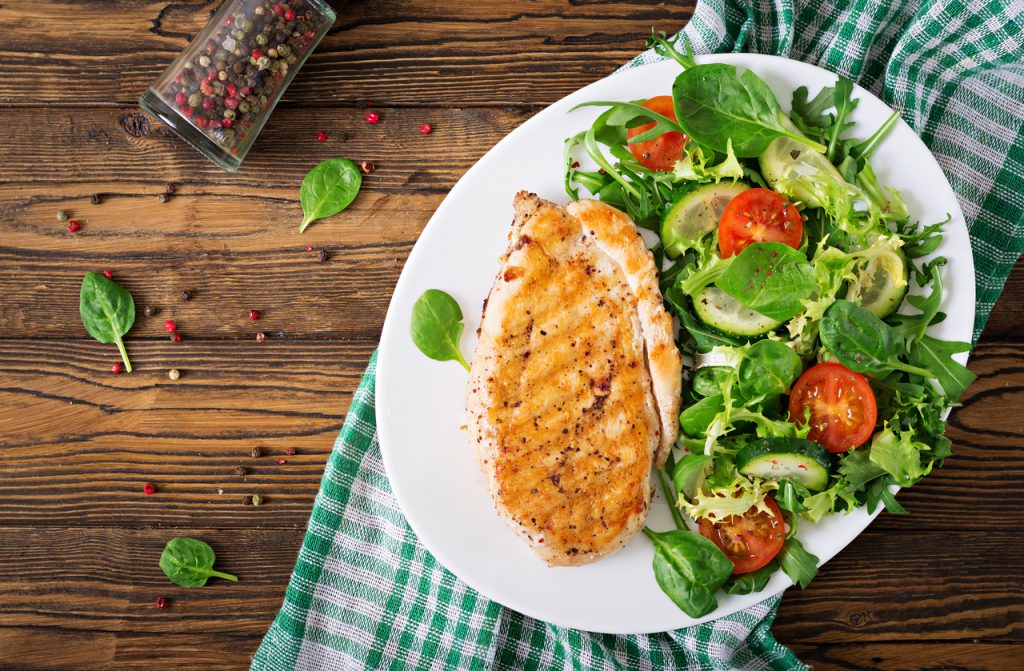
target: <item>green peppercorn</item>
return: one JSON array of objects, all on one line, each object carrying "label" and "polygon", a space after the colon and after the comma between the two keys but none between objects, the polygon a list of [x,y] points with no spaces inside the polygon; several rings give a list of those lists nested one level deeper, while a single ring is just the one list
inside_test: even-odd
[{"label": "green peppercorn", "polygon": [[254,15],[261,16],[265,15],[266,11],[264,7],[262,6],[257,6],[254,11]]},{"label": "green peppercorn", "polygon": [[229,109],[225,109],[222,116],[226,119],[234,120],[236,118],[236,114],[235,110]]},{"label": "green peppercorn", "polygon": [[252,505],[258,506],[264,503],[264,499],[260,494],[256,494],[252,496]]},{"label": "green peppercorn", "polygon": [[195,92],[189,96],[188,101],[189,106],[194,108],[199,107],[202,103],[203,97],[200,92]]},{"label": "green peppercorn", "polygon": [[282,44],[277,47],[278,54],[281,58],[287,58],[292,55],[291,48],[286,44]]},{"label": "green peppercorn", "polygon": [[261,46],[265,46],[268,42],[267,35],[261,34],[256,36],[256,43]]},{"label": "green peppercorn", "polygon": [[239,102],[238,107],[238,112],[245,114],[251,112],[251,106],[249,102],[243,100]]},{"label": "green peppercorn", "polygon": [[231,36],[235,38],[236,40],[240,40],[244,39],[245,35],[244,31],[239,30],[235,29],[237,30],[232,31]]},{"label": "green peppercorn", "polygon": [[218,74],[218,79],[221,81],[226,81],[228,78],[228,74],[226,70],[221,70]]},{"label": "green peppercorn", "polygon": [[253,25],[251,20],[247,18],[243,18],[240,23],[236,24],[242,31],[246,32],[250,31]]},{"label": "green peppercorn", "polygon": [[58,221],[65,221],[69,219],[69,214],[64,210],[59,210],[56,216]]},{"label": "green peppercorn", "polygon": [[294,65],[297,61],[297,56],[293,55],[289,56],[286,61],[289,65]]},{"label": "green peppercorn", "polygon": [[156,199],[158,203],[163,204],[167,202],[168,198],[167,194],[161,193],[156,196]]},{"label": "green peppercorn", "polygon": [[199,59],[199,65],[203,67],[207,67],[210,65],[211,61],[210,57],[206,55],[202,55]]},{"label": "green peppercorn", "polygon": [[279,53],[277,49],[272,47],[271,48],[267,50],[267,54],[270,58],[275,59],[279,58]]}]

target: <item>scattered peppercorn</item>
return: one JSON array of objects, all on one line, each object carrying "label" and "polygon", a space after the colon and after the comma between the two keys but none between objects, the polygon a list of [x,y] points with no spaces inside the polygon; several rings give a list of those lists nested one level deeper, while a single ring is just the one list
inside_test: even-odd
[{"label": "scattered peppercorn", "polygon": [[328,137],[328,136],[325,131],[320,131],[317,133],[317,137],[318,141],[322,143],[327,141]]},{"label": "scattered peppercorn", "polygon": [[76,220],[72,220],[68,226],[68,230],[73,233],[78,231],[80,228],[80,223]]},{"label": "scattered peppercorn", "polygon": [[156,195],[156,199],[158,203],[163,204],[167,202],[168,198],[167,194],[161,193]]},{"label": "scattered peppercorn", "polygon": [[112,274],[110,270],[108,269],[104,269],[103,268],[102,273],[107,279],[112,279]]},{"label": "scattered peppercorn", "polygon": [[168,608],[170,604],[169,600],[164,597],[158,597],[155,602],[156,608],[163,610]]},{"label": "scattered peppercorn", "polygon": [[158,309],[153,306],[146,306],[143,312],[146,317],[151,317],[158,313]]},{"label": "scattered peppercorn", "polygon": [[380,114],[376,112],[368,112],[365,116],[365,120],[370,124],[376,125],[375,124],[379,123],[380,119]]},{"label": "scattered peppercorn", "polygon": [[180,299],[186,302],[191,300],[193,294],[191,290],[185,289],[187,290],[182,290],[179,294]]},{"label": "scattered peppercorn", "polygon": [[373,163],[369,161],[361,161],[359,164],[360,170],[365,174],[369,174],[371,173],[376,169]]},{"label": "scattered peppercorn", "polygon": [[170,369],[168,372],[169,379],[174,380],[178,380],[180,377],[180,372],[176,369]]},{"label": "scattered peppercorn", "polygon": [[183,335],[176,331],[171,334],[171,340],[175,343],[181,343],[183,339]]},{"label": "scattered peppercorn", "polygon": [[256,494],[251,497],[252,505],[257,506],[261,505],[266,500],[260,495]]},{"label": "scattered peppercorn", "polygon": [[174,183],[166,183],[164,191],[166,195],[172,195],[176,192],[177,188]]},{"label": "scattered peppercorn", "polygon": [[305,251],[308,252],[312,251],[312,249],[311,245],[306,245],[305,247]]},{"label": "scattered peppercorn", "polygon": [[177,326],[175,321],[170,319],[165,321],[164,326],[165,331],[171,333],[175,332],[177,330]]},{"label": "scattered peppercorn", "polygon": [[428,135],[432,132],[432,128],[429,123],[425,123],[420,126],[420,132],[424,135]]},{"label": "scattered peppercorn", "polygon": [[260,319],[261,315],[260,310],[250,309],[248,311],[248,318],[252,321],[256,321]]},{"label": "scattered peppercorn", "polygon": [[286,462],[287,461],[283,458],[279,458],[277,462],[280,465],[284,465]]},{"label": "scattered peppercorn", "polygon": [[251,496],[244,496],[242,500],[242,504],[247,506],[248,505],[253,505],[253,497]]},{"label": "scattered peppercorn", "polygon": [[250,453],[250,454],[252,458],[258,458],[262,456],[262,454],[261,449],[257,446],[258,447],[253,447]]},{"label": "scattered peppercorn", "polygon": [[287,447],[285,451],[286,455],[291,456],[295,456],[296,452],[295,448],[291,447]]},{"label": "scattered peppercorn", "polygon": [[56,216],[58,221],[65,221],[69,219],[69,214],[64,210],[59,210]]},{"label": "scattered peppercorn", "polygon": [[262,343],[265,341],[266,337],[265,333],[261,332],[258,332],[255,337],[257,343]]},{"label": "scattered peppercorn", "polygon": [[247,470],[243,466],[239,466],[234,469],[235,476],[236,475],[242,477],[246,475],[247,474]]},{"label": "scattered peppercorn", "polygon": [[90,201],[92,205],[99,205],[102,201],[102,197],[100,193],[91,194]]},{"label": "scattered peppercorn", "polygon": [[115,362],[112,366],[111,371],[113,375],[119,375],[123,372],[124,368],[122,362]]},{"label": "scattered peppercorn", "polygon": [[146,495],[151,495],[156,493],[157,489],[155,484],[151,482],[146,482],[143,487],[143,490]]},{"label": "scattered peppercorn", "polygon": [[318,261],[322,263],[327,261],[329,257],[327,250],[321,248],[318,253]]}]

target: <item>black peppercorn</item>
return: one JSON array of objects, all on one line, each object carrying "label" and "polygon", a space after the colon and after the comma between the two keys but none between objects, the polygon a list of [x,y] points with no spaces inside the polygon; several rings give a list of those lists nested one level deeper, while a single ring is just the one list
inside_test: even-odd
[{"label": "black peppercorn", "polygon": [[247,506],[249,505],[253,505],[253,497],[251,496],[245,496],[242,500],[242,504]]},{"label": "black peppercorn", "polygon": [[253,447],[251,451],[251,454],[252,458],[257,458],[261,457],[262,453],[260,448],[258,447]]},{"label": "black peppercorn", "polygon": [[327,261],[329,257],[328,252],[324,249],[320,249],[318,253],[318,261],[322,263]]},{"label": "black peppercorn", "polygon": [[190,290],[185,289],[180,292],[179,296],[181,300],[186,302],[192,299],[193,294],[194,293]]},{"label": "black peppercorn", "polygon": [[234,469],[235,476],[236,475],[242,477],[246,475],[247,474],[247,470],[243,466],[239,466]]},{"label": "black peppercorn", "polygon": [[90,201],[92,205],[98,205],[102,202],[102,198],[101,194],[96,193],[90,197]]},{"label": "black peppercorn", "polygon": [[143,312],[146,317],[151,317],[158,313],[158,309],[152,306],[146,306]]}]

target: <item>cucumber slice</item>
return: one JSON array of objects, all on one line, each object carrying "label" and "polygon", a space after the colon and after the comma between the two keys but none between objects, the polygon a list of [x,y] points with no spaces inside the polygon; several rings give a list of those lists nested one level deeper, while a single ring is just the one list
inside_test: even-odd
[{"label": "cucumber slice", "polygon": [[897,310],[903,301],[908,285],[908,272],[906,260],[902,251],[898,250],[881,249],[871,255],[860,271],[856,280],[850,283],[846,296],[846,300],[859,304],[879,318],[885,318]]},{"label": "cucumber slice", "polygon": [[741,474],[776,481],[787,479],[798,483],[812,491],[821,491],[827,488],[835,458],[824,446],[810,440],[790,438],[765,438],[753,442],[740,450],[736,457],[736,466]]},{"label": "cucumber slice", "polygon": [[[785,178],[803,174],[809,174],[820,171],[828,174],[841,182],[846,181],[824,154],[784,136],[773,141],[759,158],[759,164],[763,178],[775,189],[778,190],[778,184]],[[812,193],[803,187],[798,186],[792,190],[792,197],[812,207],[819,207],[823,205]],[[799,130],[785,117],[781,124],[793,132],[799,133]]]},{"label": "cucumber slice", "polygon": [[662,220],[661,238],[666,254],[674,259],[691,247],[702,237],[716,229],[726,206],[737,195],[750,188],[747,184],[737,183],[708,184],[697,188],[683,196],[670,206]]},{"label": "cucumber slice", "polygon": [[716,286],[708,286],[696,292],[692,297],[694,310],[698,318],[706,324],[726,334],[748,337],[762,335],[771,331],[782,325],[785,321],[773,319],[748,308]]}]

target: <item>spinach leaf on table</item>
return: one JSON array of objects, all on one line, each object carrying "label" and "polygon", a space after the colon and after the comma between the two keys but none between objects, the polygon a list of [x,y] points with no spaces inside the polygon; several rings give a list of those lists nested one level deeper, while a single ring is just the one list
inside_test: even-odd
[{"label": "spinach leaf on table", "polygon": [[171,581],[181,586],[189,588],[204,586],[210,577],[218,577],[235,582],[239,581],[236,576],[213,570],[215,554],[212,548],[205,542],[190,537],[177,537],[168,542],[159,560],[160,567]]},{"label": "spinach leaf on table", "polygon": [[817,287],[812,266],[802,253],[784,244],[776,242],[757,242],[748,246],[737,256],[716,281],[717,286],[748,308],[773,319],[786,320],[796,315],[804,309],[803,301],[809,298]]},{"label": "spinach leaf on table", "polygon": [[135,306],[132,294],[112,280],[99,273],[89,272],[84,276],[80,291],[80,314],[83,324],[90,335],[101,343],[116,343],[128,373],[132,372],[132,366],[127,354],[122,338],[133,325],[135,318]]},{"label": "spinach leaf on table", "polygon": [[460,351],[460,339],[464,328],[462,311],[457,301],[444,291],[431,289],[424,292],[414,305],[410,326],[411,337],[419,350],[429,358],[439,361],[457,360],[468,372],[471,368]]},{"label": "spinach leaf on table", "polygon": [[727,151],[730,139],[736,156],[746,158],[760,156],[775,138],[786,137],[824,152],[826,147],[784,126],[782,113],[771,89],[751,69],[739,74],[735,66],[717,63],[694,65],[678,75],[673,85],[673,95],[678,122],[687,135],[699,144],[723,153]]},{"label": "spinach leaf on table", "polygon": [[681,609],[691,617],[700,617],[713,611],[717,606],[716,591],[728,580],[735,566],[712,541],[692,531],[676,530],[663,533],[654,532],[645,527],[643,532],[651,541],[655,549],[653,565],[656,580],[664,593]]},{"label": "spinach leaf on table", "polygon": [[300,188],[300,201],[304,215],[298,231],[302,233],[312,221],[334,215],[348,207],[356,197],[361,186],[362,174],[358,166],[350,160],[342,158],[332,158],[322,162],[312,169],[305,177]]},{"label": "spinach leaf on table", "polygon": [[742,595],[762,591],[766,586],[772,576],[779,569],[779,564],[778,560],[774,559],[763,567],[752,572],[733,576],[724,584],[723,589],[727,594]]},{"label": "spinach leaf on table", "polygon": [[823,345],[838,361],[851,370],[882,379],[895,370],[930,378],[936,376],[925,368],[901,362],[898,357],[905,347],[897,331],[867,310],[849,301],[837,300],[825,313],[819,325],[820,337]]}]

